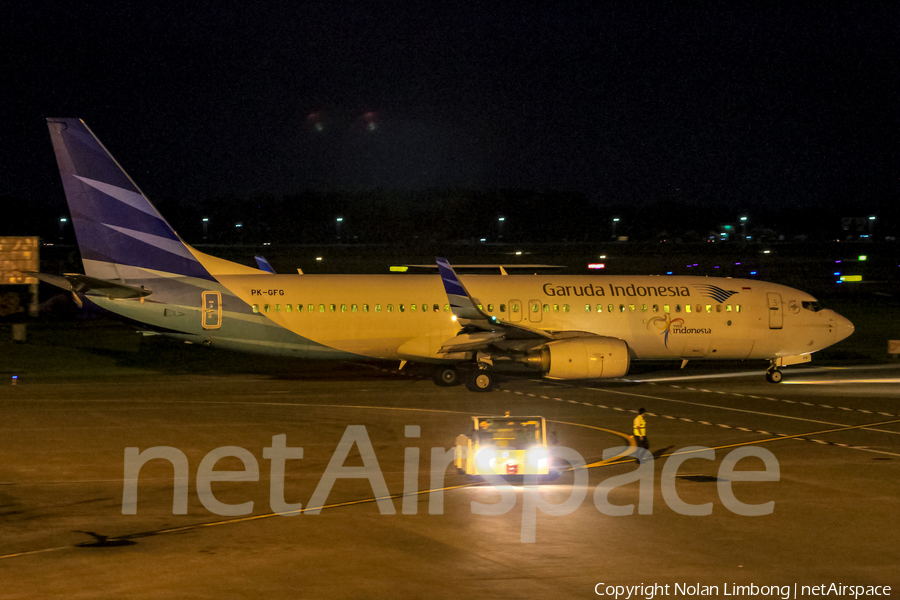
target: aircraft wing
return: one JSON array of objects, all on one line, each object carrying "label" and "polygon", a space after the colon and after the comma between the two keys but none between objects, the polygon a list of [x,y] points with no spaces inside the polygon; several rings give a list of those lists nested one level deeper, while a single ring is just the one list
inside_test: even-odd
[{"label": "aircraft wing", "polygon": [[557,339],[555,335],[545,330],[500,320],[495,316],[486,314],[478,305],[478,301],[472,297],[456,274],[453,268],[446,259],[436,258],[437,264],[453,315],[464,328],[462,333],[454,338],[445,342],[440,350],[441,353],[482,349],[502,340],[525,340],[529,339],[547,341]]}]

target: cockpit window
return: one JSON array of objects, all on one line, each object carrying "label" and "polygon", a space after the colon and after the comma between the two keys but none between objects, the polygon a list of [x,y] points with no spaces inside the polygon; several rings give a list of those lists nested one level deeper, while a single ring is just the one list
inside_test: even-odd
[{"label": "cockpit window", "polygon": [[814,312],[818,312],[824,309],[817,301],[802,301],[802,307],[807,310]]}]

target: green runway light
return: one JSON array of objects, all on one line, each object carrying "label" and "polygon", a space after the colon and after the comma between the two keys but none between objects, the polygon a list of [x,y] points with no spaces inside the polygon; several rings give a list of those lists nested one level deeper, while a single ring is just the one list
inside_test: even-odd
[{"label": "green runway light", "polygon": [[867,255],[859,255],[858,260],[861,261],[866,261],[867,259]]}]

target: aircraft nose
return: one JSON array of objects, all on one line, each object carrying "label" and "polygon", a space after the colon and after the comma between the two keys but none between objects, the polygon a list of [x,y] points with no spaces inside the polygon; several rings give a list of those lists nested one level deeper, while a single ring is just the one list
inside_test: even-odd
[{"label": "aircraft nose", "polygon": [[835,322],[834,331],[835,336],[834,343],[836,343],[850,336],[854,332],[855,328],[852,322],[839,314],[835,314],[834,317]]}]

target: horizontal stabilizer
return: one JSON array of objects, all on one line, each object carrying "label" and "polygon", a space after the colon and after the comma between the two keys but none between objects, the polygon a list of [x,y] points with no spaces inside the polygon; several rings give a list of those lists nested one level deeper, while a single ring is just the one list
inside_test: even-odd
[{"label": "horizontal stabilizer", "polygon": [[137,298],[149,296],[153,292],[143,287],[136,287],[79,274],[64,274],[63,276],[40,273],[29,273],[40,280],[65,290],[81,294],[114,298]]}]

